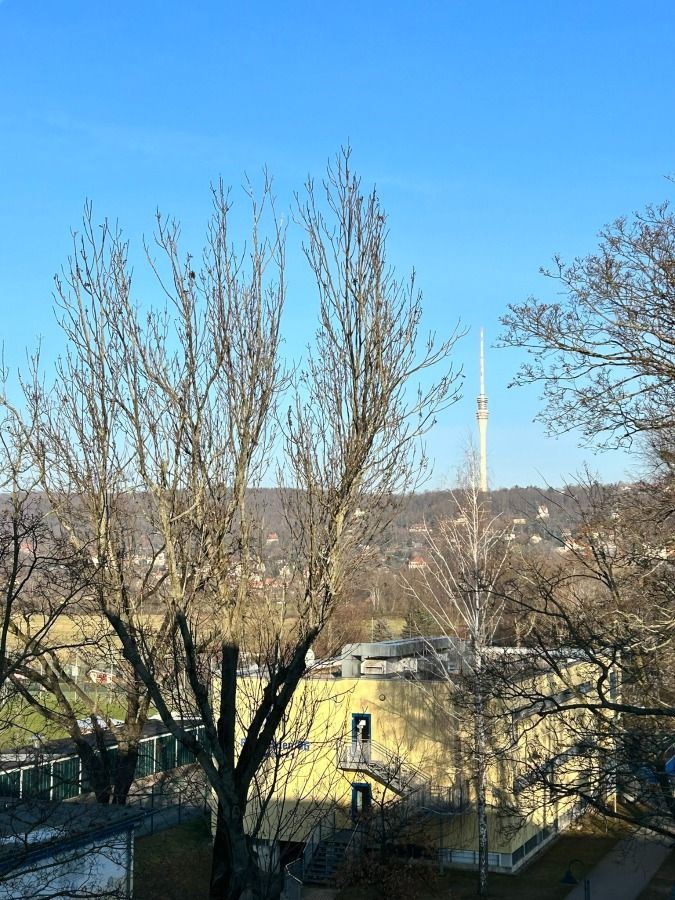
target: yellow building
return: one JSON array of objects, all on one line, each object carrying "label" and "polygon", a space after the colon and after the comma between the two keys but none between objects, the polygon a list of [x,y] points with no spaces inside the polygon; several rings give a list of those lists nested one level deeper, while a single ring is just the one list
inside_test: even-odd
[{"label": "yellow building", "polygon": [[[350,843],[366,840],[410,847],[445,864],[476,865],[478,843],[471,764],[471,722],[458,703],[457,684],[469,661],[466,645],[448,638],[420,638],[347,645],[339,659],[314,665],[303,682],[258,784],[258,794],[249,804],[249,827],[260,841],[305,843],[305,872],[330,874]],[[542,717],[540,704],[517,702],[518,691],[511,698],[495,700],[490,713],[492,761],[488,778],[490,869],[513,873],[581,811],[571,796],[550,789],[553,776],[561,785],[579,778],[581,752],[574,736],[580,734],[581,715]],[[534,686],[549,703],[560,705],[574,693],[588,690],[582,665],[572,657],[560,664],[558,676],[547,669],[530,669],[531,684],[524,684],[523,696],[532,696]],[[262,686],[262,679],[246,679],[252,698]],[[548,773],[545,785],[536,777],[538,772]]]}]

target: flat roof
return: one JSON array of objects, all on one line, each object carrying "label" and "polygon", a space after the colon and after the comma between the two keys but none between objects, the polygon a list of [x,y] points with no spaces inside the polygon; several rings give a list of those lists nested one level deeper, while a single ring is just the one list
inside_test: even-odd
[{"label": "flat roof", "polygon": [[369,658],[400,658],[410,656],[421,656],[451,648],[455,648],[459,642],[447,636],[430,636],[372,642],[363,642],[347,644],[342,649],[341,659],[346,659],[350,657]]},{"label": "flat roof", "polygon": [[11,800],[0,800],[0,873],[4,874],[12,870],[21,868],[26,861],[50,855],[55,851],[61,852],[88,844],[94,839],[117,834],[133,829],[144,816],[143,810],[126,806],[105,805],[88,802],[51,802]]}]

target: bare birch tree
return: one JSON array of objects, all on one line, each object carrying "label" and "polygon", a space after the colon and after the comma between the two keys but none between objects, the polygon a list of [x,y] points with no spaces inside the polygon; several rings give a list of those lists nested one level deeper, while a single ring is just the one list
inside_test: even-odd
[{"label": "bare birch tree", "polygon": [[466,646],[460,673],[449,673],[440,660],[439,670],[451,682],[453,689],[451,706],[435,710],[447,719],[451,733],[465,733],[468,739],[463,750],[468,770],[473,772],[478,828],[478,894],[486,896],[488,879],[488,768],[502,747],[496,731],[500,722],[489,708],[494,698],[494,685],[488,660],[501,619],[504,603],[499,583],[508,555],[507,531],[490,512],[489,499],[480,490],[479,465],[475,454],[469,451],[461,474],[462,484],[451,496],[452,513],[435,524],[427,536],[428,564],[408,586],[415,601],[424,607],[433,619],[436,633],[452,637],[460,647]]}]

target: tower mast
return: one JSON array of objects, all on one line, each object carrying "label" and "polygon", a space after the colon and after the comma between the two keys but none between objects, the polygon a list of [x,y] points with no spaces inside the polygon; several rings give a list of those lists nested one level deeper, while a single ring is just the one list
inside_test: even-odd
[{"label": "tower mast", "polygon": [[477,407],[476,416],[479,430],[480,482],[479,486],[481,491],[487,492],[488,488],[487,475],[487,436],[488,406],[487,397],[485,393],[484,370],[484,342],[483,329],[481,326],[480,333],[480,391],[477,401]]}]

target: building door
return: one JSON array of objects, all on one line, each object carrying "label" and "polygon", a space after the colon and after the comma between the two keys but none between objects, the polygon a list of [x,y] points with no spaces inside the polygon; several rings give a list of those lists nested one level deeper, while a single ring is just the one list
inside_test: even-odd
[{"label": "building door", "polygon": [[352,713],[352,727],[351,731],[352,745],[352,757],[354,761],[370,761],[371,737],[371,715],[366,713]]},{"label": "building door", "polygon": [[370,809],[372,800],[372,794],[371,785],[367,783],[352,783],[351,811],[352,819],[355,820],[368,813]]}]

